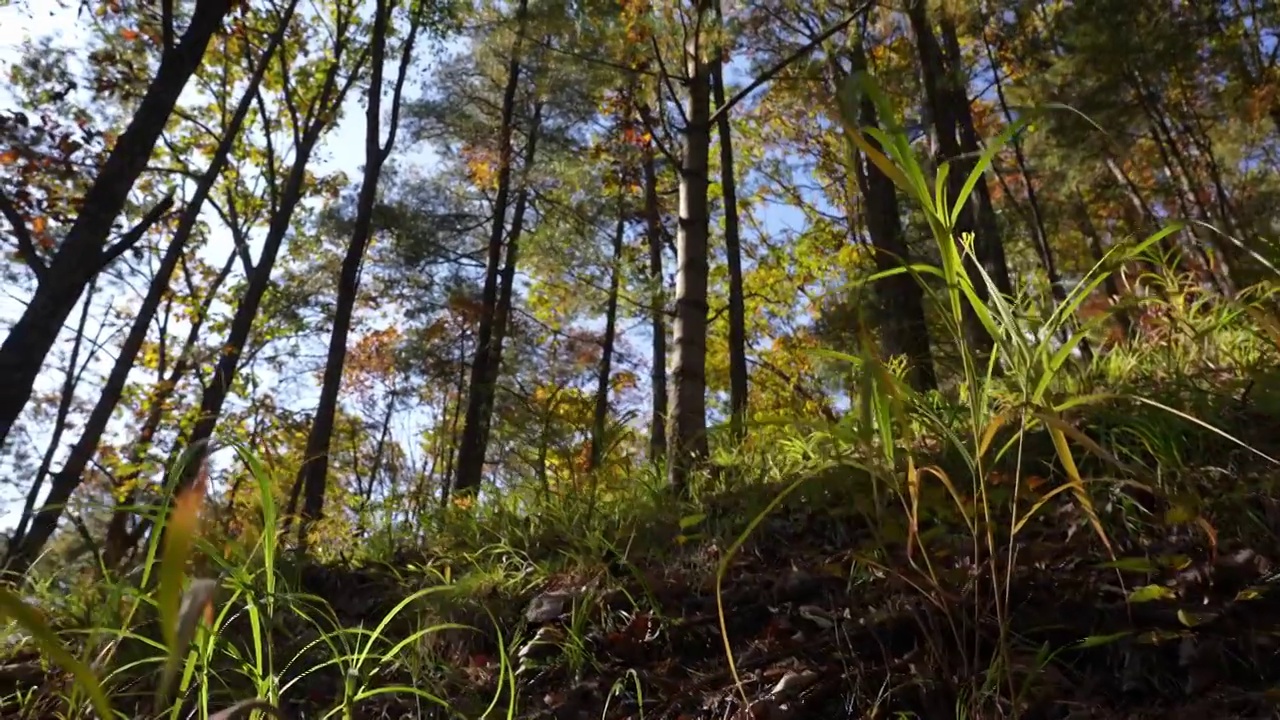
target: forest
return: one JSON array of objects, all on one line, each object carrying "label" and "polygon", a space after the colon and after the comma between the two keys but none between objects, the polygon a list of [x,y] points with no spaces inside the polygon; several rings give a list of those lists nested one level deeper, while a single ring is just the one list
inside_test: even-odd
[{"label": "forest", "polygon": [[1280,705],[1280,4],[1257,0],[0,0],[0,716],[19,718],[461,718],[652,720],[1265,718]]}]

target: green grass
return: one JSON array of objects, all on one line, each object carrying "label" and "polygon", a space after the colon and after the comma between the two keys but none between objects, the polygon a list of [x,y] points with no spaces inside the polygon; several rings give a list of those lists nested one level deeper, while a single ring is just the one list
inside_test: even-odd
[{"label": "green grass", "polygon": [[[911,599],[922,601],[920,665],[952,678],[949,697],[957,717],[1015,717],[1073,664],[1071,653],[1121,639],[1121,634],[1077,637],[1057,645],[1031,638],[1015,617],[1016,593],[1040,555],[1074,555],[1110,572],[1135,603],[1159,572],[1191,561],[1147,550],[1154,539],[1178,537],[1213,555],[1226,540],[1240,546],[1275,542],[1277,527],[1260,501],[1277,497],[1274,431],[1280,414],[1280,336],[1273,329],[1274,291],[1253,287],[1231,301],[1206,297],[1151,249],[1177,225],[1110,252],[1048,316],[1029,298],[982,301],[961,265],[968,241],[954,242],[953,224],[965,197],[947,198],[943,180],[929,180],[904,136],[848,125],[846,138],[874,161],[929,218],[942,263],[898,269],[915,275],[943,313],[942,330],[959,350],[955,391],[915,393],[865,334],[859,347],[821,351],[826,359],[846,363],[856,395],[853,410],[837,424],[792,417],[757,421],[745,446],[716,445],[717,473],[697,476],[687,497],[675,497],[663,486],[661,468],[607,467],[561,491],[519,482],[468,507],[449,505],[422,519],[421,527],[376,529],[345,566],[314,541],[317,565],[301,567],[282,536],[273,477],[248,448],[238,448],[239,461],[257,484],[261,530],[251,541],[199,526],[204,486],[149,511],[171,540],[161,547],[156,533],[135,574],[71,567],[34,573],[20,592],[0,591],[0,612],[22,645],[37,648],[55,681],[0,700],[29,717],[211,717],[235,710],[271,712],[300,697],[326,718],[363,718],[391,699],[425,717],[516,718],[530,706],[534,686],[553,694],[604,677],[600,695],[613,707],[632,702],[640,714],[668,693],[641,665],[619,666],[617,648],[652,642],[643,628],[691,622],[683,597],[712,593],[715,653],[743,705],[760,689],[742,670],[749,657],[734,586],[785,573],[785,559],[765,559],[767,550],[805,559],[830,545],[842,552],[824,565],[872,616]],[[1081,365],[1070,351],[1099,327],[1074,327],[1074,311],[1122,260],[1149,257],[1147,309],[1156,310],[1147,339],[1114,347]],[[546,589],[573,588],[567,622],[553,631],[531,627],[521,619],[528,600]],[[933,689],[938,681],[919,669],[912,679],[853,687],[866,706],[890,708],[912,683]],[[964,316],[972,311],[995,341],[990,358],[974,353],[964,339]],[[1019,124],[988,145],[966,187],[968,192]],[[871,83],[855,83],[849,91],[872,93],[885,119],[891,111]],[[1037,341],[1022,332],[1027,317],[1043,318]],[[34,596],[57,616],[43,617],[21,595]],[[781,536],[814,545],[776,548]],[[852,638],[827,638],[852,653]],[[1148,573],[1135,583],[1124,572]]]}]

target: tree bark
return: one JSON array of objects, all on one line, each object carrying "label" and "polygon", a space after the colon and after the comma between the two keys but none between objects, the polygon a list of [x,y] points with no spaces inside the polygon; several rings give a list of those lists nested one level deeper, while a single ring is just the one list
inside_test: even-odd
[{"label": "tree bark", "polygon": [[[1072,204],[1080,230],[1087,238],[1095,264],[1102,262],[1105,256],[1102,240],[1090,216],[1088,206],[1080,190],[1076,187],[1072,189]],[[1132,322],[1127,312],[1122,308],[1116,308],[1110,316],[1116,321],[1120,337],[1128,339],[1132,328]],[[1109,302],[1114,306],[1121,296],[1121,289],[1118,284],[1113,271],[1107,271],[1103,284],[1104,290],[1107,294]]]},{"label": "tree bark", "polygon": [[508,204],[510,200],[514,159],[513,141],[516,119],[516,100],[521,70],[521,51],[527,24],[528,0],[520,0],[516,13],[517,28],[508,65],[502,105],[499,144],[500,157],[482,297],[482,307],[475,352],[472,362],[465,419],[457,457],[456,474],[452,489],[454,494],[474,492],[481,483],[487,450],[489,417],[495,390],[490,379],[500,335],[494,331],[498,324],[499,284]]},{"label": "tree bark", "polygon": [[625,214],[620,202],[619,212],[612,244],[612,255],[609,291],[606,307],[606,323],[602,343],[602,353],[598,368],[590,453],[590,469],[595,470],[602,464],[605,448],[605,436],[607,424],[609,391],[615,340],[618,299],[621,277],[621,260],[625,230]]},{"label": "tree bark", "polygon": [[[1027,201],[1034,244],[1046,274],[1053,300],[1059,306],[1066,303],[1068,293],[1059,274],[1029,165],[1022,148],[1021,140],[1016,136],[1011,139],[1017,165],[1026,185]],[[990,41],[984,33],[983,44],[992,72],[997,98],[1006,121],[1011,124],[1014,119],[1006,98],[1001,72]],[[1087,339],[1080,339],[1079,348],[1086,361],[1093,357],[1093,353]],[[1071,335],[1072,325],[1064,322],[1059,335],[1066,341]]]},{"label": "tree bark", "polygon": [[[935,35],[923,0],[910,0],[907,12],[916,40],[928,108],[940,151],[940,160],[952,164],[947,180],[949,201],[954,202],[975,165],[974,160],[962,157],[977,150],[977,136],[973,126],[967,92],[960,78],[961,69],[948,61],[948,54]],[[988,287],[978,270],[979,263],[1002,293],[1011,293],[1011,285],[1006,261],[984,179],[978,181],[952,229],[953,239],[957,244],[966,233],[973,233],[975,258],[964,257],[964,265],[977,297],[984,302],[989,298]],[[987,354],[992,346],[992,338],[967,304],[964,316],[966,337],[979,356]],[[955,42],[954,26],[944,18],[941,23],[944,44],[951,45]]]},{"label": "tree bark", "polygon": [[242,356],[263,298],[268,288],[275,262],[291,224],[293,213],[301,199],[311,154],[331,120],[330,109],[340,106],[367,55],[362,55],[340,87],[338,77],[349,26],[337,29],[335,55],[326,72],[321,91],[307,116],[310,120],[298,135],[293,163],[280,196],[279,204],[272,216],[260,255],[231,321],[227,337],[222,344],[223,349],[210,382],[203,392],[196,422],[186,441],[186,446],[200,449],[182,471],[176,490],[183,490],[194,481],[209,451],[209,442],[220,419],[222,408],[232,388]]},{"label": "tree bark", "polygon": [[651,413],[649,439],[649,461],[656,464],[666,457],[667,404],[668,400],[666,367],[667,359],[665,298],[665,278],[663,270],[662,220],[660,212],[653,140],[649,140],[644,149],[643,167],[645,232],[649,258],[651,345]]},{"label": "tree bark", "polygon": [[[930,338],[924,310],[923,291],[916,279],[910,274],[903,273],[880,280],[876,286],[884,316],[880,323],[888,355],[904,355],[909,363],[907,381],[915,390],[923,392],[937,387]],[[854,169],[858,186],[866,201],[865,220],[874,250],[874,259],[879,272],[910,264],[912,260],[902,230],[896,189],[892,180],[859,151],[855,156]],[[859,123],[864,127],[879,127],[879,118],[871,97],[862,97],[859,108]],[[854,72],[867,69],[863,45],[859,40],[848,50]],[[833,63],[837,83],[844,73]]]},{"label": "tree bark", "polygon": [[[687,84],[686,126],[679,184],[680,211],[677,238],[676,315],[673,325],[673,367],[669,406],[668,473],[670,485],[679,492],[685,491],[693,468],[710,453],[706,431],[705,371],[708,303],[708,176],[711,82],[709,65],[704,58],[703,38],[695,31],[690,36],[684,49]],[[709,8],[709,0],[695,0],[693,28],[704,27]]]},{"label": "tree bark", "polygon": [[[61,394],[56,412],[51,436],[40,465],[36,472],[28,491],[19,523],[10,535],[4,568],[7,572],[22,576],[39,553],[27,554],[28,525],[32,512],[67,426],[68,417],[81,371],[79,359],[96,287],[96,278],[90,281],[65,371]],[[60,498],[59,483],[56,477],[44,506],[49,507],[50,501],[57,501],[57,513],[61,514],[66,497]],[[37,532],[41,529],[38,520],[35,528]],[[45,544],[42,540],[39,544],[41,550]]]}]

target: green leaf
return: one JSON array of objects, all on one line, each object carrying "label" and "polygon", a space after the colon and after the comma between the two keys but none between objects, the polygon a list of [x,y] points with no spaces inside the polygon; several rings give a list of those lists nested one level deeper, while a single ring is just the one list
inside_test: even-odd
[{"label": "green leaf", "polygon": [[1112,644],[1132,635],[1132,631],[1123,631],[1109,634],[1089,636],[1085,638],[1077,643],[1077,648],[1086,648],[1102,646]]},{"label": "green leaf", "polygon": [[1138,572],[1154,572],[1158,569],[1151,559],[1144,557],[1131,557],[1127,558],[1121,558],[1111,561],[1100,563],[1097,566],[1101,568],[1107,568]]},{"label": "green leaf", "polygon": [[30,634],[44,655],[73,676],[76,683],[88,694],[96,712],[103,718],[114,718],[110,704],[96,676],[90,667],[70,653],[36,611],[8,590],[0,587],[0,618],[12,619]]},{"label": "green leaf", "polygon": [[1165,586],[1151,584],[1135,589],[1129,596],[1128,600],[1132,603],[1140,603],[1172,599],[1176,599],[1176,593],[1171,589]]},{"label": "green leaf", "polygon": [[679,526],[681,530],[686,530],[703,522],[706,517],[706,513],[696,513],[682,517],[679,522]]}]

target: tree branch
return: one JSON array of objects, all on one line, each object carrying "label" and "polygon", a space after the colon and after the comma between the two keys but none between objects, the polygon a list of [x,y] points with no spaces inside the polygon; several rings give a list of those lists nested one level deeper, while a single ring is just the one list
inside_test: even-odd
[{"label": "tree branch", "polygon": [[47,269],[43,261],[38,254],[28,227],[18,211],[4,192],[0,190],[0,211],[11,225],[18,247],[18,251],[23,260],[30,266],[38,281],[43,280]]},{"label": "tree branch", "polygon": [[676,106],[683,125],[687,126],[689,121],[679,97],[672,84],[672,76],[666,66],[655,36],[651,36],[650,40],[654,53],[655,58],[660,68],[660,77],[672,100]]},{"label": "tree branch", "polygon": [[117,242],[105,251],[99,266],[104,268],[125,252],[137,244],[145,233],[167,212],[174,206],[174,198],[171,192],[148,212],[146,216]]},{"label": "tree branch", "polygon": [[774,78],[778,73],[797,60],[808,53],[866,13],[874,4],[875,0],[867,0],[856,10],[843,20],[828,28],[815,38],[759,75],[745,87],[736,93],[712,114],[708,122],[712,127],[721,116],[729,111],[749,94]]},{"label": "tree branch", "polygon": [[172,51],[175,45],[174,18],[174,4],[173,0],[161,0],[162,22],[163,41],[162,52],[166,54]]}]

